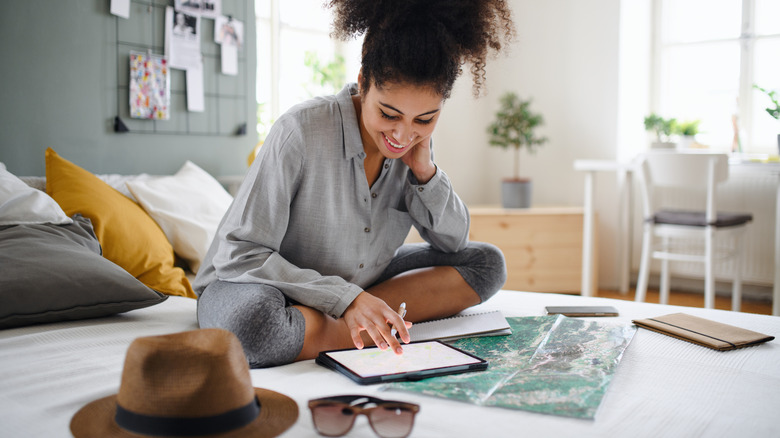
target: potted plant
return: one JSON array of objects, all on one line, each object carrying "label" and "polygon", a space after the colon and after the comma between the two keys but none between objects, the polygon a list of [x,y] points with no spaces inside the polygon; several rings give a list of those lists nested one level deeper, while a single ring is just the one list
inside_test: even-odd
[{"label": "potted plant", "polygon": [[[769,97],[771,101],[774,106],[771,105],[765,109],[768,114],[775,119],[780,121],[780,102],[777,100],[780,99],[776,90],[771,90],[771,91],[754,84],[754,88],[758,89],[764,93]],[[780,154],[780,132],[777,139],[778,141],[778,151]]]},{"label": "potted plant", "polygon": [[549,140],[545,137],[537,137],[534,129],[544,124],[543,116],[531,111],[530,106],[532,101],[519,98],[514,92],[507,92],[500,99],[500,108],[495,115],[494,121],[488,126],[489,144],[506,149],[510,148],[514,149],[514,165],[513,178],[502,180],[502,204],[504,208],[527,208],[531,206],[532,183],[529,178],[520,178],[519,171],[521,149],[525,148],[530,153],[535,153],[537,147],[542,145]]},{"label": "potted plant", "polygon": [[677,122],[672,123],[672,131],[680,136],[680,139],[677,148],[683,150],[696,147],[697,143],[695,137],[699,132],[699,127],[700,120],[695,120],[691,121]]},{"label": "potted plant", "polygon": [[646,131],[655,133],[656,141],[650,144],[652,149],[664,149],[675,148],[676,144],[672,142],[670,137],[673,131],[676,120],[674,119],[666,119],[654,113],[652,113],[644,118],[644,124]]}]

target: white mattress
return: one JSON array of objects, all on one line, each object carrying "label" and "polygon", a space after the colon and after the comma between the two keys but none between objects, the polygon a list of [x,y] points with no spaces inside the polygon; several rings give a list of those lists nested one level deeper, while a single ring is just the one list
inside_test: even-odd
[{"label": "white mattress", "polygon": [[[418,403],[422,406],[411,437],[454,437],[553,436],[568,437],[643,436],[662,437],[715,436],[763,437],[780,436],[780,340],[732,352],[717,352],[640,328],[624,355],[594,420],[582,420],[500,408],[483,407],[399,391],[380,393],[379,386],[361,386],[310,361],[251,372],[254,385],[284,393],[297,401],[300,411],[298,422],[283,436],[316,437],[306,403],[311,398],[342,394],[371,394]],[[108,318],[45,325],[0,331],[0,437],[68,437],[70,417],[86,403],[117,392],[127,346],[136,337],[196,329],[195,300],[172,296],[160,305]],[[780,317],[660,305],[566,295],[503,291],[480,308],[501,310],[506,317],[544,315],[544,305],[587,304],[610,304],[619,308],[621,322],[681,311],[780,337]],[[374,436],[364,418],[359,418],[349,436]]]}]

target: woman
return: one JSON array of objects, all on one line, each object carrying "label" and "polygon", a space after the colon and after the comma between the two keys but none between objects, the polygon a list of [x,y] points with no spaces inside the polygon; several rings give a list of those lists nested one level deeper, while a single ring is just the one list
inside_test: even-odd
[{"label": "woman", "polygon": [[[470,62],[477,94],[482,84],[488,50],[497,50],[514,32],[505,1],[415,1],[330,1],[335,13],[334,35],[345,38],[365,33],[359,84],[348,84],[338,95],[313,99],[291,109],[275,123],[222,222],[195,282],[200,326],[227,328],[239,337],[252,367],[277,365],[315,357],[319,351],[373,345],[402,354],[403,347],[390,331],[397,328],[401,341],[409,343],[408,323],[450,316],[489,298],[504,284],[506,273],[502,253],[492,245],[468,241],[469,215],[444,172],[433,163],[431,136],[463,63]],[[427,243],[402,245],[413,224]],[[402,302],[407,303],[407,322],[396,312]]]}]

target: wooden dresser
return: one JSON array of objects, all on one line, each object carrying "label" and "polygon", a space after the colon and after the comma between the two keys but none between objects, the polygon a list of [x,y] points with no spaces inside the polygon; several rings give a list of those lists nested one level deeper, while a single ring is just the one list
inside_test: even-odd
[{"label": "wooden dresser", "polygon": [[[470,240],[489,242],[499,247],[505,255],[509,277],[503,288],[515,290],[545,292],[580,293],[582,272],[583,212],[582,207],[536,207],[525,209],[507,209],[489,206],[468,207],[471,214]],[[417,242],[422,241],[414,228],[406,242]],[[597,284],[597,267],[594,265],[593,284]]]}]

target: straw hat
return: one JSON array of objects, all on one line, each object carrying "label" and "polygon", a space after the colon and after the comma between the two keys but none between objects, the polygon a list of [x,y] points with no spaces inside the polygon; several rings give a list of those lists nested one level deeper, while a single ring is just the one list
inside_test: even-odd
[{"label": "straw hat", "polygon": [[252,387],[248,364],[239,341],[231,332],[219,329],[202,329],[169,335],[137,338],[128,349],[118,394],[91,402],[78,411],[72,419],[70,427],[74,437],[203,436],[228,437],[274,437],[285,431],[298,419],[298,407],[295,401],[286,396],[273,391]]}]

